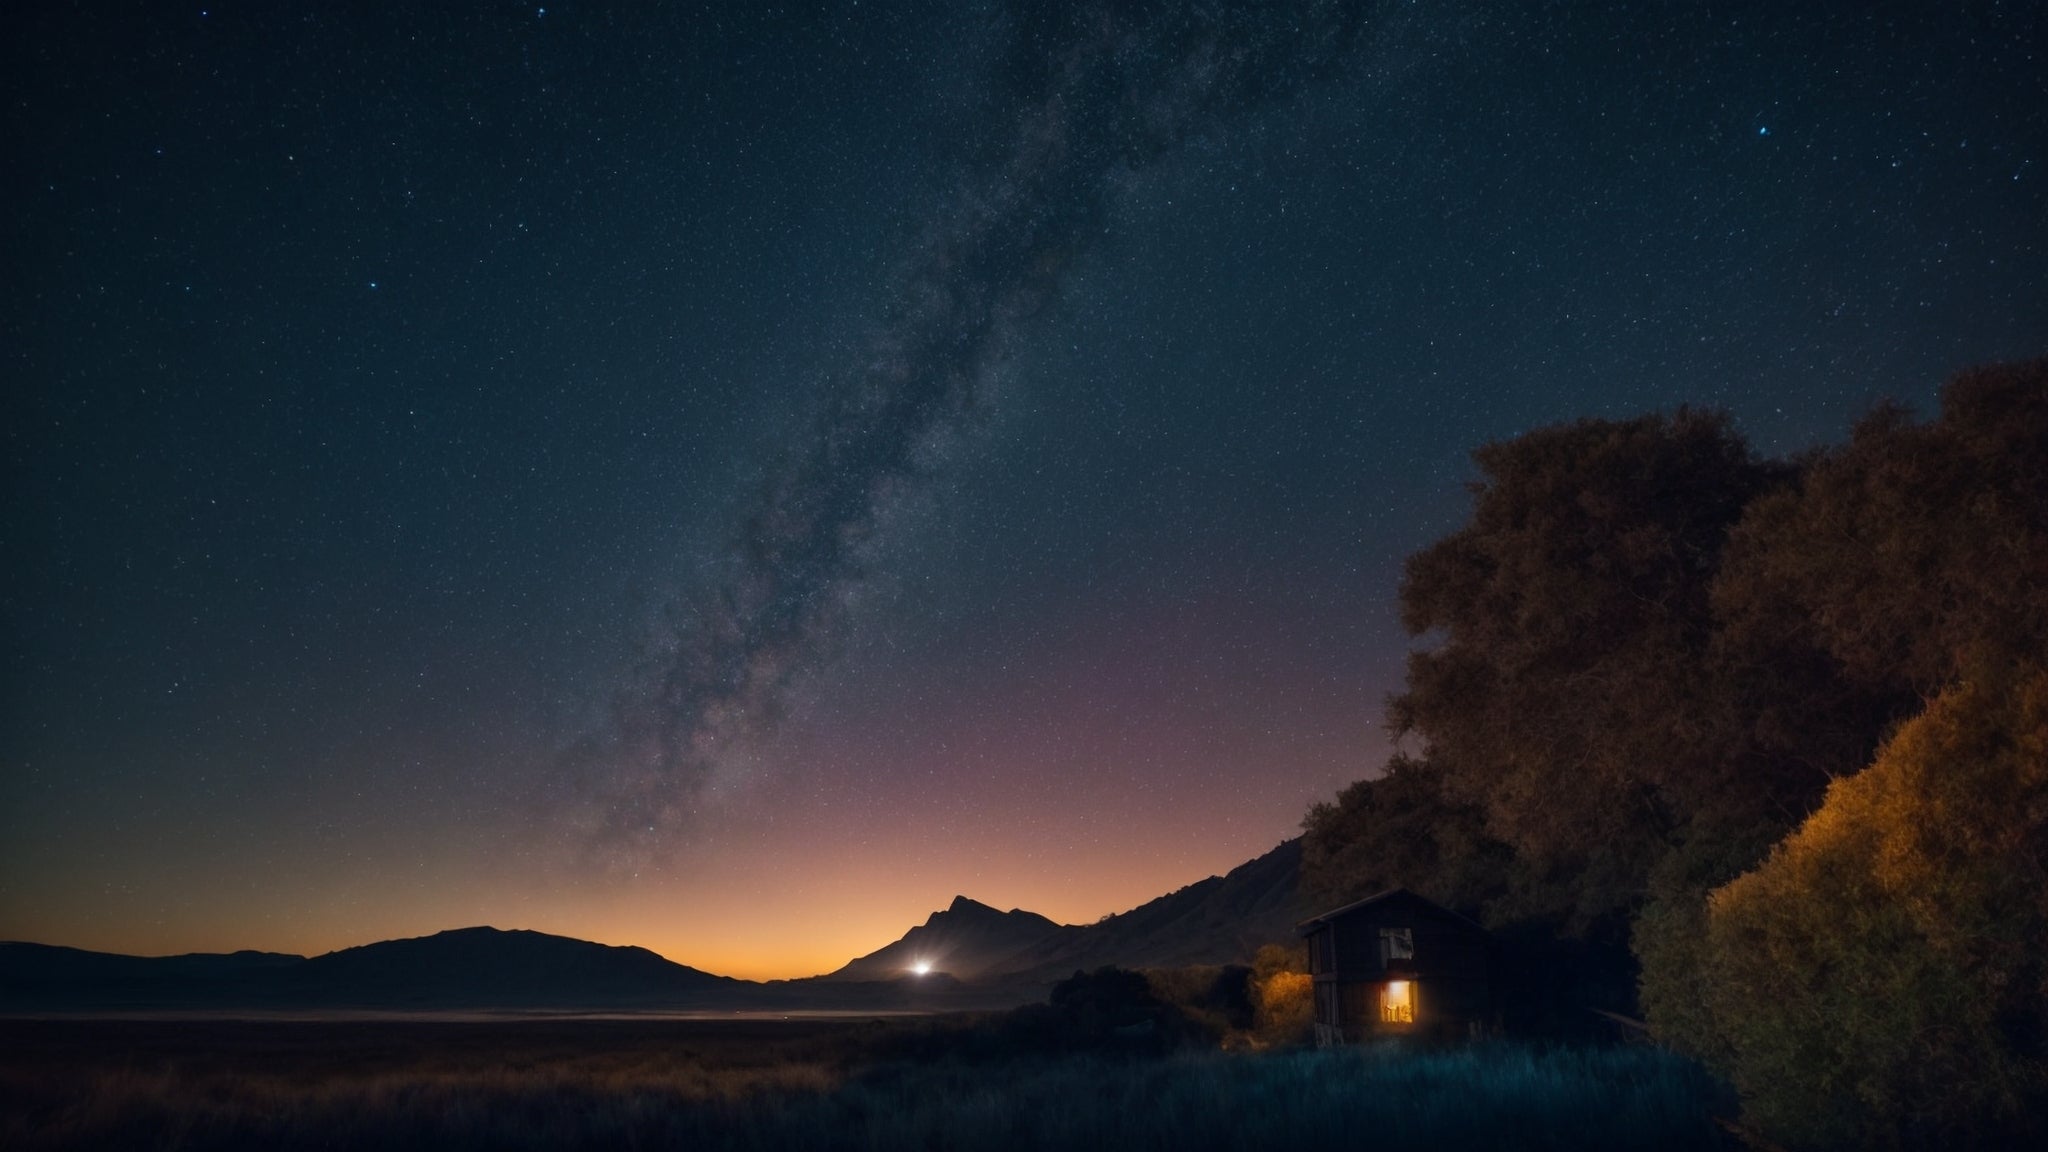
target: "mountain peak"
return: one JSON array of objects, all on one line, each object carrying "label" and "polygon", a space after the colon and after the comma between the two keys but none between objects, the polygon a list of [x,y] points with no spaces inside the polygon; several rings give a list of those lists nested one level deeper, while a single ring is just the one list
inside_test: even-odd
[{"label": "mountain peak", "polygon": [[1036,913],[1015,908],[1006,912],[963,895],[894,942],[854,960],[830,975],[833,979],[888,980],[910,972],[945,974],[967,981],[996,977],[1021,977],[1050,981],[1073,971],[1114,964],[1136,967],[1244,962],[1262,943],[1293,940],[1293,926],[1310,912],[1299,893],[1300,839],[1294,838],[1220,876],[1207,878],[1090,926],[1062,926]]},{"label": "mountain peak", "polygon": [[914,927],[900,939],[851,962],[830,975],[837,979],[885,980],[899,978],[908,972],[972,979],[988,971],[999,969],[1013,956],[1027,949],[1044,945],[1050,937],[1069,931],[1046,917],[1017,908],[1007,912],[959,894],[945,909],[933,912],[921,926]]}]

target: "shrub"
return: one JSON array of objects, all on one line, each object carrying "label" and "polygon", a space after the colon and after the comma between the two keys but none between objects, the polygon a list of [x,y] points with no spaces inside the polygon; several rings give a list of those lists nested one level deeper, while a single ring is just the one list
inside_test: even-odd
[{"label": "shrub", "polygon": [[1166,969],[1146,969],[1143,973],[1154,996],[1184,1017],[1192,1029],[1192,1038],[1209,1044],[1230,1034],[1250,1030],[1254,1023],[1253,969],[1240,965],[1198,965]]},{"label": "shrub", "polygon": [[1307,973],[1302,949],[1268,945],[1256,954],[1251,976],[1254,992],[1252,1038],[1260,1048],[1307,1043],[1312,1034],[1313,1014],[1312,977]]},{"label": "shrub", "polygon": [[1824,805],[1756,869],[1715,891],[1708,900],[1702,960],[1704,1007],[1750,1121],[1781,1140],[1808,1146],[1914,1147],[2039,1139],[2048,1110],[2048,875],[2048,673],[2022,673],[1979,673],[1940,697],[1888,741],[1870,768],[1831,785]]}]

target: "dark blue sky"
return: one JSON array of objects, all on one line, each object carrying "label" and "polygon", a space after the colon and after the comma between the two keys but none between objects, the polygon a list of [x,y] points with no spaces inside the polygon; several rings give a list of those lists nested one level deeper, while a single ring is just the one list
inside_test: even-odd
[{"label": "dark blue sky", "polygon": [[[1225,6],[1226,24],[980,3],[680,7],[26,4],[0,15],[6,109],[4,676],[0,734],[0,936],[126,949],[319,948],[485,920],[651,945],[694,964],[745,973],[815,971],[885,938],[958,892],[1083,920],[1226,868],[1288,836],[1307,804],[1378,765],[1377,713],[1407,646],[1391,611],[1401,558],[1460,522],[1471,447],[1547,423],[1697,403],[1726,408],[1766,454],[1835,439],[1880,396],[1922,405],[1957,367],[2048,351],[2048,19],[2037,4],[1302,4],[1281,24]],[[633,745],[712,723],[634,720],[690,652],[690,607],[733,587],[766,589],[713,681],[782,718],[717,728],[718,752],[648,761]],[[844,414],[884,379],[953,387],[886,467]],[[806,506],[809,476],[859,496],[853,520],[815,519],[747,568],[748,515]],[[978,340],[888,376],[881,351],[950,331],[987,299],[999,317]],[[814,958],[776,934],[802,918],[842,925]],[[1055,133],[1069,158],[1024,166],[1031,132]],[[846,539],[848,552],[793,576],[790,559]],[[1362,12],[1340,53],[1308,35]],[[616,851],[622,810],[651,831]]]}]

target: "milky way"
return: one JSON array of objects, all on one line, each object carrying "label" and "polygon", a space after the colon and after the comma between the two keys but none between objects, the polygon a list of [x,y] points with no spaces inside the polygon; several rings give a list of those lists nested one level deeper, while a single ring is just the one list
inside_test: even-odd
[{"label": "milky way", "polygon": [[656,5],[131,5],[27,4],[0,47],[9,128],[0,449],[0,937],[132,952],[317,950],[485,922],[638,945],[731,975],[803,976],[867,951],[960,893],[1081,923],[1238,864],[1294,833],[1305,810],[1385,762],[1381,709],[1410,647],[1393,607],[1404,558],[1465,522],[1473,447],[1561,421],[1714,405],[1771,457],[1833,442],[1884,396],[1930,412],[1939,381],[1966,365],[2042,354],[2048,327],[2048,103],[2040,100],[2041,6],[1681,0],[1655,4],[1377,4],[679,0]]},{"label": "milky way", "polygon": [[846,627],[848,598],[860,584],[880,515],[930,473],[927,448],[972,416],[1027,319],[1054,297],[1073,262],[1104,229],[1105,208],[1120,178],[1342,67],[1365,28],[1362,4],[1309,0],[1292,4],[1021,5],[1011,13],[969,174],[933,222],[862,362],[829,384],[813,426],[740,519],[715,581],[687,589],[674,603],[653,672],[621,696],[612,739],[575,750],[573,784],[601,806],[585,809],[593,854],[610,867],[636,867],[688,822],[709,772],[775,721],[791,684],[815,666]]}]

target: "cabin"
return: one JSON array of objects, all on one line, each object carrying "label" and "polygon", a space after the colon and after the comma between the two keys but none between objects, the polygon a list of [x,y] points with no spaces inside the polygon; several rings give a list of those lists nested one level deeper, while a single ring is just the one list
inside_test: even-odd
[{"label": "cabin", "polygon": [[1443,1041],[1467,1039],[1494,1031],[1498,1020],[1492,977],[1493,944],[1489,934],[1474,922],[1408,890],[1397,888],[1311,918],[1297,927],[1308,946],[1317,1044],[1325,1046],[1387,1036],[1414,1036]]}]

